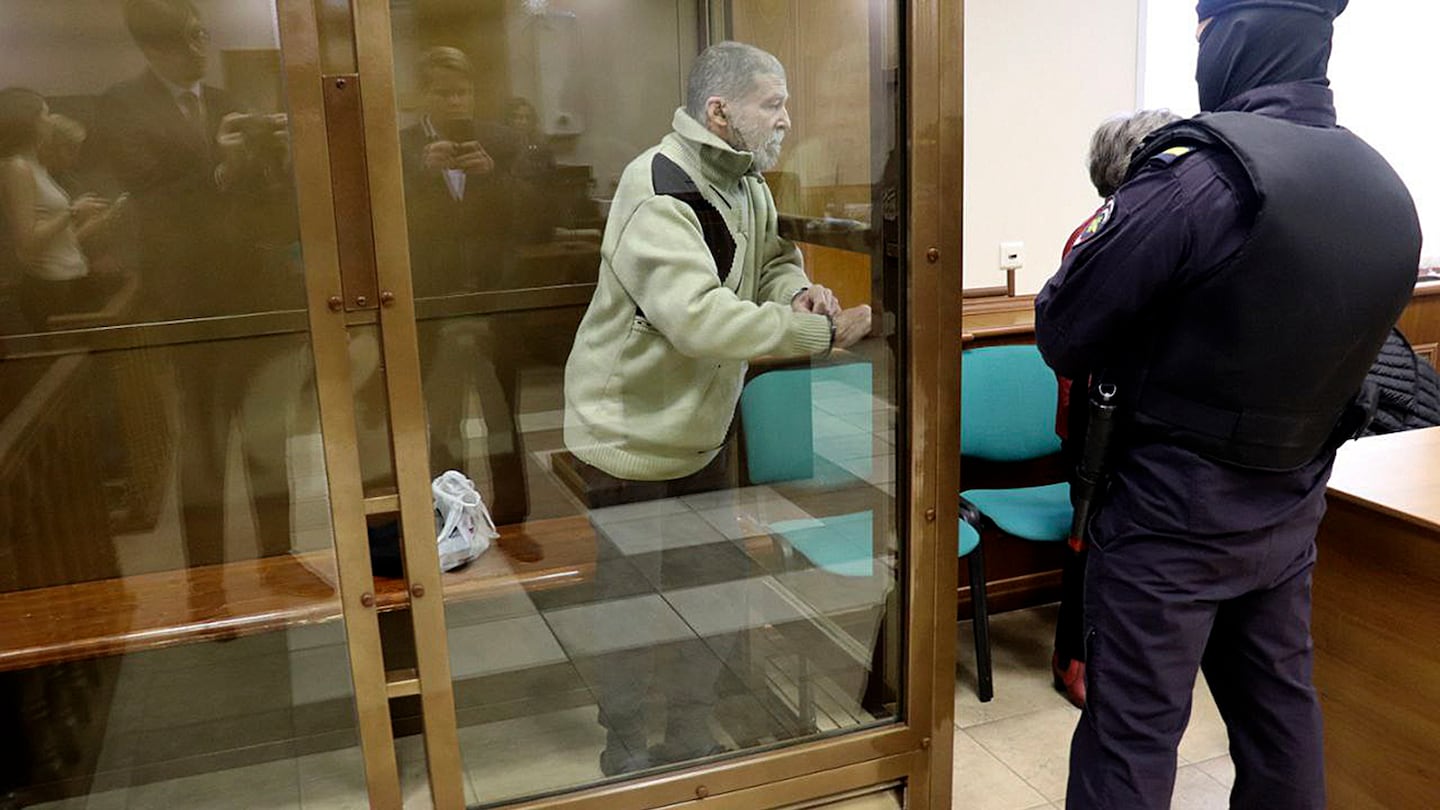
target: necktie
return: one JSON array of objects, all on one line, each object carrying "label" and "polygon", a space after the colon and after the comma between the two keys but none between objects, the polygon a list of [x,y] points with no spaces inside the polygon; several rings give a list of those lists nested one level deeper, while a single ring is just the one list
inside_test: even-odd
[{"label": "necktie", "polygon": [[193,91],[184,91],[177,95],[178,103],[184,115],[194,131],[203,139],[205,135],[205,124],[198,96]]}]

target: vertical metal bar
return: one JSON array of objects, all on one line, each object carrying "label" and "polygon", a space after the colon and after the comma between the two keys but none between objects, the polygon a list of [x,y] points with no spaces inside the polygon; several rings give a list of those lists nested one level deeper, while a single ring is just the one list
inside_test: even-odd
[{"label": "vertical metal bar", "polygon": [[958,580],[958,523],[962,277],[961,273],[963,185],[963,0],[927,0],[913,3],[908,42],[914,72],[909,81],[911,142],[917,145],[912,177],[927,179],[911,188],[917,232],[911,245],[912,263],[920,268],[919,253],[937,248],[938,260],[924,265],[926,272],[918,273],[912,301],[927,304],[914,310],[915,331],[929,330],[923,341],[916,339],[915,352],[934,401],[928,441],[916,443],[927,450],[927,468],[934,471],[925,496],[932,499],[928,548],[915,561],[927,568],[931,581],[916,593],[929,603],[918,603],[933,624],[934,632],[926,647],[915,651],[923,660],[911,663],[928,676],[929,706],[915,716],[915,724],[928,723],[928,770],[925,801],[932,807],[949,807],[952,784],[955,637],[954,626]]},{"label": "vertical metal bar", "polygon": [[394,59],[388,0],[355,0],[356,55],[360,74],[368,160],[369,188],[373,199],[375,248],[381,298],[380,320],[394,462],[399,500],[406,576],[409,587],[427,759],[433,800],[438,810],[464,807],[463,772],[449,662],[442,584],[432,516],[433,507],[429,485],[428,431],[423,400],[405,210],[394,74]]},{"label": "vertical metal bar", "polygon": [[344,308],[348,311],[378,308],[378,297],[372,224],[371,202],[366,175],[367,163],[359,76],[355,74],[325,74],[321,82],[324,102],[335,208],[335,221],[343,292]]},{"label": "vertical metal bar", "polygon": [[278,0],[279,26],[285,70],[310,329],[341,600],[369,800],[373,807],[400,807],[401,796],[377,616],[364,598],[373,588],[366,535],[346,330],[342,314],[331,311],[328,302],[341,288],[323,101],[320,92],[321,71],[317,25],[311,0]]}]

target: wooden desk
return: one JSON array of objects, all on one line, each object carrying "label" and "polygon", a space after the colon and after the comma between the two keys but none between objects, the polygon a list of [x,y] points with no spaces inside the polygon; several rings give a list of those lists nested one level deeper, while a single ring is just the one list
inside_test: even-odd
[{"label": "wooden desk", "polygon": [[987,346],[1034,342],[1035,315],[1034,310],[1034,295],[986,299],[971,299],[964,302],[962,313],[962,344],[965,349]]},{"label": "wooden desk", "polygon": [[1362,439],[1341,449],[1329,489],[1329,510],[1318,535],[1319,559],[1314,576],[1315,679],[1325,717],[1327,779],[1333,808],[1434,808],[1440,793],[1440,609],[1440,428]]}]

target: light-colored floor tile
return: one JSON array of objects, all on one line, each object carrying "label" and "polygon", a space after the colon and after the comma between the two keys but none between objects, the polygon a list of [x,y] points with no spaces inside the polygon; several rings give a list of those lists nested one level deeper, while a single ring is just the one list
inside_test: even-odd
[{"label": "light-colored floor tile", "polygon": [[369,806],[362,755],[358,747],[304,756],[297,760],[300,777],[301,799],[304,810],[366,810]]},{"label": "light-colored floor tile", "polygon": [[964,728],[1042,709],[1062,707],[1070,705],[1052,687],[1049,666],[1056,612],[1053,605],[992,616],[990,629],[994,686],[994,699],[982,704],[976,694],[977,674],[972,622],[966,621],[957,624],[957,683],[955,695],[955,723]]},{"label": "light-colored floor tile", "polygon": [[147,728],[166,728],[289,708],[291,699],[290,688],[289,655],[282,653],[250,657],[227,666],[202,666],[156,673],[149,686],[145,723]]},{"label": "light-colored floor tile", "polygon": [[301,705],[339,699],[350,699],[353,693],[347,647],[338,645],[301,650],[290,654],[290,688],[294,705]]},{"label": "light-colored floor tile", "polygon": [[708,636],[750,628],[801,620],[804,616],[795,604],[782,596],[779,583],[770,577],[755,578],[668,592],[665,597],[675,609],[699,635]]},{"label": "light-colored floor tile", "polygon": [[588,513],[589,519],[596,525],[601,526],[647,518],[686,512],[691,511],[680,499],[669,498],[594,509]]},{"label": "light-colored floor tile", "polygon": [[858,478],[874,485],[892,483],[895,479],[895,455],[892,451],[887,453],[848,459],[835,462],[841,467]]},{"label": "light-colored floor tile", "polygon": [[[841,416],[817,410],[813,415],[812,432],[814,439],[817,443],[822,443],[827,440],[852,436],[862,429],[856,422],[856,417],[852,415]],[[866,414],[865,419],[870,415]]]},{"label": "light-colored floor tile", "polygon": [[814,408],[819,411],[842,416],[851,414],[869,416],[888,407],[884,402],[870,395],[868,391],[852,388],[848,394],[842,395],[837,388],[823,396],[818,394],[813,402]]},{"label": "light-colored floor tile", "polygon": [[732,489],[719,490],[680,497],[680,500],[689,508],[698,512],[722,507],[739,506],[748,506],[771,500],[784,500],[783,496],[770,487],[762,485]]},{"label": "light-colored floor tile", "polygon": [[1193,696],[1192,710],[1188,726],[1179,746],[1179,754],[1182,764],[1203,762],[1229,753],[1229,743],[1226,728],[1202,675],[1197,681]]},{"label": "light-colored floor tile", "polygon": [[133,810],[172,810],[183,807],[199,810],[251,810],[255,808],[300,808],[300,789],[297,766],[294,760],[283,760],[264,764],[209,773],[132,787],[129,792],[129,807]]},{"label": "light-colored floor tile", "polygon": [[544,615],[555,636],[571,656],[583,656],[649,646],[694,637],[695,633],[661,596],[653,595],[583,605],[549,612]]},{"label": "light-colored floor tile", "polygon": [[859,458],[868,458],[881,454],[893,452],[892,444],[873,433],[873,432],[857,430],[853,436],[838,437],[819,443],[816,449],[817,453],[838,462]]},{"label": "light-colored floor tile", "polygon": [[865,577],[839,576],[817,568],[779,574],[775,578],[787,589],[819,613],[828,615],[845,611],[882,606],[887,593],[894,585],[887,568],[882,565],[874,565],[876,575]]},{"label": "light-colored floor tile", "polygon": [[298,625],[285,630],[288,649],[294,651],[327,646],[342,645],[346,642],[344,625],[342,621],[331,621],[318,624]]},{"label": "light-colored floor tile", "polygon": [[518,419],[522,432],[531,432],[547,430],[557,430],[563,428],[564,420],[564,410],[548,410],[519,414]]},{"label": "light-colored floor tile", "polygon": [[624,553],[630,555],[725,541],[725,537],[699,516],[682,507],[683,512],[605,524],[601,529],[602,533]]},{"label": "light-colored floor tile", "polygon": [[1223,756],[1197,763],[1195,766],[1227,788],[1233,786],[1235,778],[1234,762],[1229,754]]},{"label": "light-colored floor tile", "polygon": [[539,613],[527,593],[517,582],[498,587],[493,595],[488,593],[484,599],[452,602],[446,603],[445,610],[447,625],[452,628],[524,616],[532,616]]},{"label": "light-colored floor tile", "polygon": [[721,507],[700,511],[699,515],[712,527],[731,540],[736,540],[769,534],[769,525],[783,521],[812,519],[811,515],[789,501],[777,496],[776,498],[752,503]]},{"label": "light-colored floor tile", "polygon": [[1068,771],[1068,761],[1071,737],[1080,712],[1068,705],[1045,709],[967,728],[966,732],[988,751],[1018,774],[1048,799],[1054,801],[1064,799]]},{"label": "light-colored floor tile", "polygon": [[394,744],[397,760],[401,762],[418,761],[423,761],[425,755],[423,735],[415,734],[394,739]]},{"label": "light-colored floor tile", "polygon": [[964,731],[956,729],[955,736],[953,772],[952,807],[956,810],[1024,810],[1046,804],[1044,797],[1012,770],[977,743]]},{"label": "light-colored floor tile", "polygon": [[1186,766],[1178,769],[1171,805],[1172,810],[1226,810],[1229,806],[1229,789],[1212,778],[1196,766]]},{"label": "light-colored floor tile", "polygon": [[593,705],[460,729],[461,748],[469,778],[481,802],[494,802],[557,789],[572,787],[600,780],[599,756],[605,745],[605,729],[599,725],[597,709]]},{"label": "light-colored floor tile", "polygon": [[[421,759],[400,762],[400,777],[402,797],[404,810],[431,810],[434,806],[430,793],[426,763]],[[465,801],[467,806],[478,803],[468,775],[462,775]]]},{"label": "light-colored floor tile", "polygon": [[451,628],[448,633],[452,675],[456,679],[531,668],[567,660],[565,653],[542,617],[537,614],[497,621]]},{"label": "light-colored floor tile", "polygon": [[856,428],[866,431],[881,429],[888,433],[894,430],[895,422],[894,409],[886,406],[884,411],[877,411],[873,413],[868,411],[860,411],[841,414],[837,417],[852,428]]}]

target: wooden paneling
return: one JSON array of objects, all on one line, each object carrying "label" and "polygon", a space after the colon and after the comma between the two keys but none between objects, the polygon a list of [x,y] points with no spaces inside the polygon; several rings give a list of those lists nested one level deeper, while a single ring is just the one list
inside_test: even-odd
[{"label": "wooden paneling", "polygon": [[1415,296],[1402,315],[1398,325],[1417,353],[1440,369],[1440,358],[1436,349],[1440,346],[1440,281],[1424,283],[1417,287]]},{"label": "wooden paneling", "polygon": [[[1440,529],[1430,529],[1333,496],[1319,535],[1319,560],[1314,576],[1313,634],[1315,649],[1315,680],[1324,713],[1327,781],[1331,806],[1338,808],[1379,808],[1430,810],[1440,792],[1440,717],[1440,649],[1434,642],[1434,630],[1440,623]],[[1431,456],[1431,464],[1440,463],[1440,456]]]},{"label": "wooden paneling", "polygon": [[869,209],[872,167],[869,118],[871,111],[871,73],[880,68],[870,62],[870,0],[837,0],[821,3],[798,0],[737,0],[732,4],[733,38],[772,52],[787,68],[792,127],[776,174],[792,179],[776,182],[777,201],[784,212],[809,216],[835,215],[849,216],[857,211],[845,205]]},{"label": "wooden paneling", "polygon": [[867,253],[859,253],[824,246],[801,243],[799,246],[804,257],[804,266],[814,282],[830,288],[838,297],[842,306],[849,307],[871,302],[871,256]]}]

